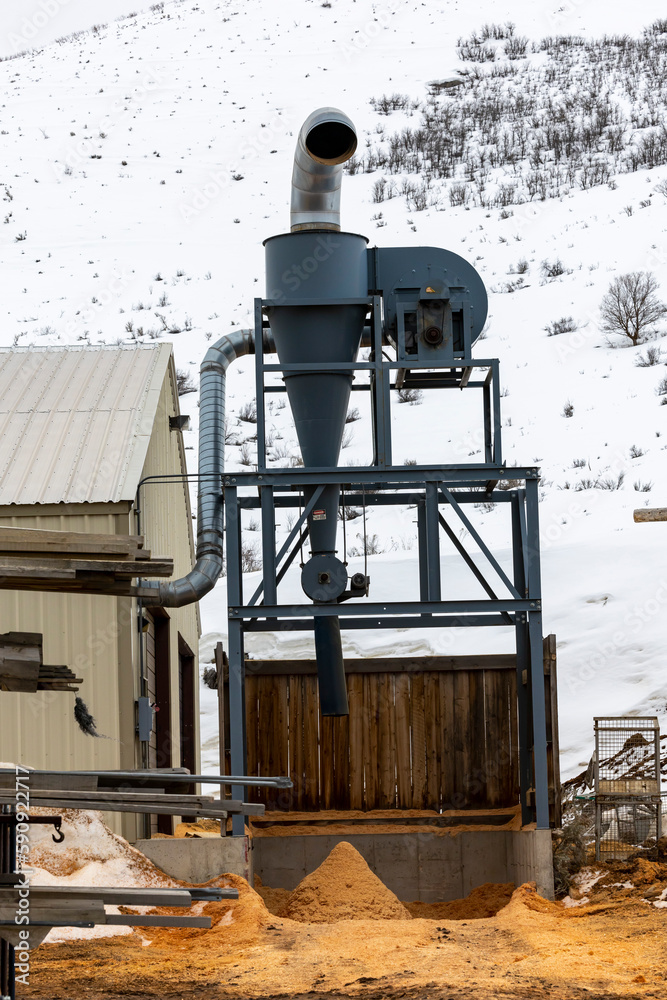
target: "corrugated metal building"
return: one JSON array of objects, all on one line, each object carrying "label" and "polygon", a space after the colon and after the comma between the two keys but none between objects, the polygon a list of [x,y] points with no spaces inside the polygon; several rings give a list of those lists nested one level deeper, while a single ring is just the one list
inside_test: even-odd
[{"label": "corrugated metal building", "polygon": [[[135,501],[140,482],[151,476],[185,474],[186,467],[182,432],[170,426],[169,418],[179,414],[176,374],[170,343],[126,348],[92,347],[0,350],[0,524],[20,527],[142,535],[151,554],[173,556],[175,578],[187,574],[194,561],[192,518],[187,484],[178,478],[166,483],[147,483],[141,487],[139,506]],[[73,694],[43,691],[33,695],[0,693],[0,760],[53,769],[129,769],[142,766],[186,766],[197,772],[200,766],[197,649],[200,631],[197,605],[176,609],[138,609],[135,599],[111,596],[0,591],[0,632],[15,630],[43,633],[45,662],[68,664],[83,681],[80,692],[105,739],[83,735],[73,719]],[[136,731],[136,700],[145,691],[156,706],[150,744],[139,743]],[[114,828],[131,840],[145,833],[141,817],[107,816]]]}]

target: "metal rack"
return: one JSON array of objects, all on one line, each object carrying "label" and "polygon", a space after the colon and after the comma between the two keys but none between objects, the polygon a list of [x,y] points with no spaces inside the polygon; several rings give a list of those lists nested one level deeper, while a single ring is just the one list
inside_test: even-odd
[{"label": "metal rack", "polygon": [[594,721],[595,733],[594,779],[596,860],[623,860],[641,848],[649,849],[661,836],[660,751],[660,731],[657,717],[595,717]]}]

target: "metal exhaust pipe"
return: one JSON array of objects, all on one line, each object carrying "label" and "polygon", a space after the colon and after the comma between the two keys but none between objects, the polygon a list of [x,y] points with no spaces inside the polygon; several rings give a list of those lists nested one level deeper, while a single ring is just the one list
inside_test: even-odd
[{"label": "metal exhaust pipe", "polygon": [[[222,477],[224,473],[226,372],[232,362],[238,358],[255,352],[254,331],[248,329],[233,331],[223,337],[207,351],[200,368],[199,461],[199,475],[196,564],[185,577],[171,581],[142,581],[138,592],[145,603],[168,607],[180,607],[196,602],[212,590],[221,574],[223,566],[223,543],[224,511],[222,495]],[[275,353],[273,339],[266,330],[263,335],[263,348],[265,353]]]},{"label": "metal exhaust pipe", "polygon": [[322,108],[313,112],[305,121],[298,136],[293,168],[290,223],[292,232],[314,229],[340,230],[340,197],[343,166],[353,155],[357,146],[356,130],[347,115],[335,108]]}]

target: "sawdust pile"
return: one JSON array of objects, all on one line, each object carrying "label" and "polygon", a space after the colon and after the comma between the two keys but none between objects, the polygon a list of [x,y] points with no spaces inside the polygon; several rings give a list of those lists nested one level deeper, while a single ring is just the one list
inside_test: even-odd
[{"label": "sawdust pile", "polygon": [[472,890],[467,898],[438,903],[406,902],[406,906],[413,918],[418,918],[436,920],[467,920],[488,918],[494,916],[504,907],[508,904],[515,889],[514,883],[486,883]]},{"label": "sawdust pile", "polygon": [[276,916],[282,916],[289,900],[292,891],[287,889],[264,886],[259,875],[255,874],[254,879],[254,888],[263,900],[265,905],[270,912]]},{"label": "sawdust pile", "polygon": [[352,845],[346,842],[337,844],[319,868],[304,878],[290,895],[282,915],[296,921],[316,923],[330,923],[342,920],[400,920],[411,919],[407,909],[370,869],[364,859]]},{"label": "sawdust pile", "polygon": [[[214,952],[221,948],[224,952],[257,943],[266,925],[270,922],[271,916],[262,899],[243,877],[228,873],[205,883],[207,887],[227,887],[236,888],[240,894],[238,900],[225,900],[207,903],[200,909],[193,908],[192,913],[200,913],[211,918],[212,928],[208,930],[193,928],[171,928],[141,929],[145,937],[150,936],[152,945],[178,950],[197,950],[202,949]],[[182,914],[183,909],[172,909],[161,907],[151,912]]]}]

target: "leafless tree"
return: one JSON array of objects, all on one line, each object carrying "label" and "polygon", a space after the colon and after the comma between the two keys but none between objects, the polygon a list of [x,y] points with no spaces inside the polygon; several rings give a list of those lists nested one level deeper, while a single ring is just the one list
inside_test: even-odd
[{"label": "leafless tree", "polygon": [[656,294],[659,286],[654,274],[646,271],[635,271],[620,276],[613,281],[603,299],[600,308],[604,331],[626,337],[635,346],[646,339],[651,327],[667,313],[667,305],[660,301]]}]

